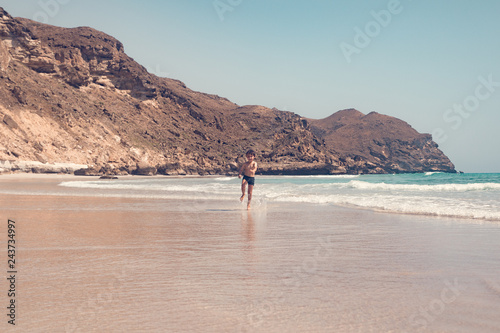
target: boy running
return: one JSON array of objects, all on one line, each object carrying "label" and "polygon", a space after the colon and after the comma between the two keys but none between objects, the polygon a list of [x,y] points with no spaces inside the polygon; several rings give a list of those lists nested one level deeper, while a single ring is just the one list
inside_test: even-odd
[{"label": "boy running", "polygon": [[245,191],[248,183],[248,198],[247,209],[250,209],[250,205],[252,197],[253,188],[255,183],[255,173],[257,169],[257,163],[254,161],[256,153],[252,150],[248,150],[246,154],[247,162],[244,163],[239,172],[238,177],[241,178],[243,174],[242,185],[241,183],[242,196],[240,197],[240,201],[243,202],[245,195]]}]

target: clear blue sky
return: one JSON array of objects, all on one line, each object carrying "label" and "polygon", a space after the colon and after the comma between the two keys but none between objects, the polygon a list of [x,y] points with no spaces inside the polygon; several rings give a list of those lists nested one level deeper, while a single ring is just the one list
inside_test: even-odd
[{"label": "clear blue sky", "polygon": [[355,108],[364,113],[375,111],[405,120],[421,133],[434,133],[434,138],[459,169],[468,172],[500,172],[500,37],[500,1],[432,0],[334,0],[295,1],[273,0],[85,0],[0,0],[0,5],[11,14],[65,27],[90,26],[114,36],[123,43],[128,54],[155,74],[181,80],[191,89],[223,96],[240,105],[255,104],[291,111],[310,118],[324,118],[341,109]]}]

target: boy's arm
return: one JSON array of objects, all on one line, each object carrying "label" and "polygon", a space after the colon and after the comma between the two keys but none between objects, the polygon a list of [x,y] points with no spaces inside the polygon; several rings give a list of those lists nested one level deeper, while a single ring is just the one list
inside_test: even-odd
[{"label": "boy's arm", "polygon": [[241,167],[238,174],[238,178],[241,178],[243,171],[245,167],[246,163],[244,163]]},{"label": "boy's arm", "polygon": [[250,170],[253,172],[255,172],[257,169],[257,164],[256,162],[252,162],[254,163],[250,166]]}]

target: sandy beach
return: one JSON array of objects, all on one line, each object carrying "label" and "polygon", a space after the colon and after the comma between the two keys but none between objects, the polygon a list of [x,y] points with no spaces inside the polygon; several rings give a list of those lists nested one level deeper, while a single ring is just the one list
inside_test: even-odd
[{"label": "sandy beach", "polygon": [[[499,332],[500,277],[500,225],[493,222],[381,213],[326,205],[257,202],[249,212],[235,197],[235,202],[212,200],[168,200],[101,196],[97,193],[75,189],[72,195],[62,195],[57,183],[88,178],[54,175],[2,175],[0,179],[0,208],[1,216],[0,245],[3,261],[0,304],[4,313],[0,327],[2,331],[25,332],[376,332]],[[15,221],[15,297],[6,296],[10,287],[7,251],[9,237],[8,220]],[[15,326],[9,324],[8,308],[11,298],[15,300]],[[28,188],[33,189],[34,195],[21,194]]]}]

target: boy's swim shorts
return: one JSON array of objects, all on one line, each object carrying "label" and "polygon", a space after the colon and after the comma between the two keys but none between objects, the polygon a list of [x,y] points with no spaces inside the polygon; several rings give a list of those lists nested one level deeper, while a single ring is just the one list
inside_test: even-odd
[{"label": "boy's swim shorts", "polygon": [[244,181],[245,179],[248,183],[248,184],[253,186],[254,184],[255,186],[255,177],[251,177],[244,175],[243,178]]}]

